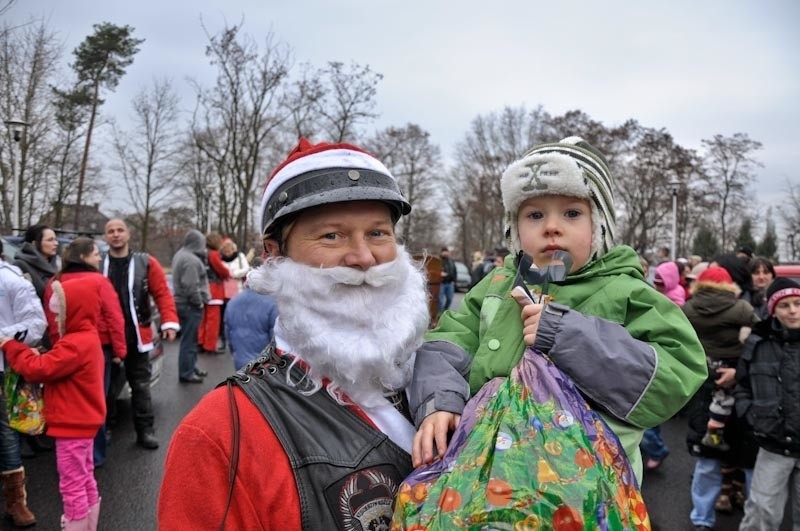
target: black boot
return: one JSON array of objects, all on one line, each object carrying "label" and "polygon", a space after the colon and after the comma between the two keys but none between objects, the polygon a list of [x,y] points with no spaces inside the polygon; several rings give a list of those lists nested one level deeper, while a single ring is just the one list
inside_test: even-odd
[{"label": "black boot", "polygon": [[145,429],[137,433],[137,444],[142,447],[149,450],[154,450],[159,448],[159,441],[155,436],[154,431],[151,427],[150,429]]}]

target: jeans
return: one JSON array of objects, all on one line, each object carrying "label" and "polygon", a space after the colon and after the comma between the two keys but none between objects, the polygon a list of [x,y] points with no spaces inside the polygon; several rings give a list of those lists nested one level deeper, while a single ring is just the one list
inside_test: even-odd
[{"label": "jeans", "polygon": [[640,444],[640,448],[646,455],[646,457],[659,461],[664,459],[669,453],[669,451],[661,436],[660,426],[644,430],[643,438]]},{"label": "jeans", "polygon": [[[106,425],[105,421],[98,431],[94,439],[93,450],[93,458],[95,466],[102,466],[106,458],[107,450]],[[102,345],[104,357],[104,392],[107,397],[111,379],[111,368],[113,353],[112,345]]]},{"label": "jeans", "polygon": [[[10,428],[9,423],[6,406],[6,400],[4,392],[0,388],[0,472],[5,472],[15,470],[22,467],[22,462],[20,450],[20,437],[17,431]],[[0,381],[3,380],[4,373],[0,371]]]},{"label": "jeans", "polygon": [[67,520],[81,520],[88,515],[89,507],[99,502],[99,495],[93,469],[92,449],[93,445],[93,439],[67,438],[55,438],[57,468],[59,476],[59,488],[62,498],[65,516]]},{"label": "jeans", "polygon": [[186,379],[195,377],[195,372],[198,350],[198,331],[204,309],[185,304],[178,304],[177,308],[181,330],[181,334],[179,350],[179,377]]},{"label": "jeans", "polygon": [[781,455],[767,451],[761,448],[758,453],[750,492],[744,508],[745,515],[741,523],[740,530],[745,531],[768,531],[779,529],[788,497],[792,493],[793,529],[800,529],[800,459]]},{"label": "jeans", "polygon": [[455,286],[454,282],[450,282],[444,283],[444,282],[440,284],[439,301],[438,301],[440,314],[444,311],[450,308],[454,295],[455,290]]},{"label": "jeans", "polygon": [[[692,508],[690,519],[694,525],[703,525],[713,528],[715,524],[715,504],[721,490],[722,482],[722,464],[719,460],[702,457],[698,457],[695,467],[691,486]],[[749,492],[753,469],[745,469],[746,482],[745,487],[745,495]]]}]

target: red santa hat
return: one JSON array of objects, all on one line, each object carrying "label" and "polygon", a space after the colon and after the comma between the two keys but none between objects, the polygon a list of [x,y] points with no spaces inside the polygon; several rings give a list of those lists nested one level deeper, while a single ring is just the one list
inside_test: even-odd
[{"label": "red santa hat", "polygon": [[307,208],[330,203],[363,200],[376,200],[385,202],[390,206],[395,220],[411,211],[411,206],[404,198],[393,175],[378,159],[356,146],[344,143],[334,144],[325,143],[311,144],[306,138],[301,138],[286,160],[278,166],[269,178],[261,200],[259,226],[263,234],[271,233],[281,218]]}]

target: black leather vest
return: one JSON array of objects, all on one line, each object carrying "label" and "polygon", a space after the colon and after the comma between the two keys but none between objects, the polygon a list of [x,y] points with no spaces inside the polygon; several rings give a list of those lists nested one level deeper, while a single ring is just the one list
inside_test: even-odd
[{"label": "black leather vest", "polygon": [[395,444],[384,434],[371,426],[347,408],[340,405],[324,390],[308,395],[302,393],[304,384],[288,385],[286,379],[289,373],[293,382],[308,382],[304,371],[296,365],[290,368],[291,360],[276,353],[271,344],[260,357],[229,378],[243,390],[260,411],[279,439],[291,463],[299,495],[303,529],[308,531],[388,529],[391,522],[394,497],[401,483],[412,470],[409,455]]}]

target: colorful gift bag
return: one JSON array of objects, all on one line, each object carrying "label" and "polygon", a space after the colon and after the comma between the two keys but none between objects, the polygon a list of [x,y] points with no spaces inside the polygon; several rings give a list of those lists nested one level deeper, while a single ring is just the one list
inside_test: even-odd
[{"label": "colorful gift bag", "polygon": [[27,435],[38,435],[45,432],[45,418],[43,412],[44,402],[41,384],[28,382],[9,366],[6,366],[4,388],[9,425],[13,429]]},{"label": "colorful gift bag", "polygon": [[487,383],[467,405],[446,453],[442,459],[413,472],[400,487],[396,503],[392,529],[398,531],[428,531],[448,529],[489,529],[577,531],[587,529],[616,530],[650,530],[649,518],[634,475],[617,437],[579,393],[570,379],[540,353],[528,349],[509,378],[496,378]]}]

